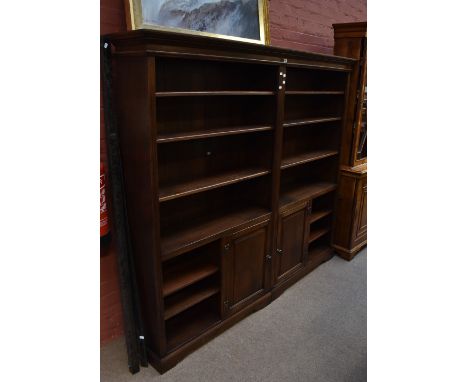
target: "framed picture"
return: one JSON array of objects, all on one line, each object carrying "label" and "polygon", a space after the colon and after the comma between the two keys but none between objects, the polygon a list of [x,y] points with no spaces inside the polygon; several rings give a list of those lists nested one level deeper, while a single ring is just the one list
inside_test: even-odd
[{"label": "framed picture", "polygon": [[127,11],[127,29],[156,29],[202,35],[262,44],[269,44],[268,13],[268,0],[125,0]]}]

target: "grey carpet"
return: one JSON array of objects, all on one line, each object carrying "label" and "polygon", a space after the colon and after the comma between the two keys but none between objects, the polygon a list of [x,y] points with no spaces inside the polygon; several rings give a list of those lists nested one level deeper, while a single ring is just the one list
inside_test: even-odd
[{"label": "grey carpet", "polygon": [[332,382],[365,382],[367,376],[366,357],[366,248],[349,263],[336,256],[321,266],[291,287],[281,296],[263,309],[251,315],[191,354],[176,366],[162,376],[151,367],[142,369],[140,373],[133,376],[127,371],[124,340],[118,340],[101,348],[101,382],[177,381],[184,382],[260,381],[277,382],[295,381]]}]

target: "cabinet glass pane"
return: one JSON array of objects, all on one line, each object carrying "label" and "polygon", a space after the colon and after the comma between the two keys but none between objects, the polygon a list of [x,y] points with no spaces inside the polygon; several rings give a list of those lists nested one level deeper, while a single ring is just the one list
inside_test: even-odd
[{"label": "cabinet glass pane", "polygon": [[359,160],[367,157],[367,84],[364,85],[364,90],[361,107],[361,116],[360,121],[359,136],[357,152],[357,159]]}]

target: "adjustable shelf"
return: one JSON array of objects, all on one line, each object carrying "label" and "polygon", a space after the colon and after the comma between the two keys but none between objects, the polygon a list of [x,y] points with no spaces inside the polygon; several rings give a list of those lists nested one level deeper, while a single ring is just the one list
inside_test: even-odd
[{"label": "adjustable shelf", "polygon": [[327,211],[322,211],[312,212],[309,218],[309,224],[311,224],[325,217],[330,215],[332,212],[332,210],[325,210]]},{"label": "adjustable shelf", "polygon": [[163,261],[174,257],[183,252],[185,248],[192,246],[200,245],[209,240],[214,239],[224,232],[237,226],[259,218],[268,218],[271,213],[269,210],[259,207],[248,207],[232,212],[224,213],[220,212],[219,215],[212,216],[197,222],[190,222],[182,227],[173,231],[169,234],[161,235],[161,248]]},{"label": "adjustable shelf", "polygon": [[231,90],[233,91],[171,91],[157,92],[155,93],[156,97],[178,97],[211,96],[271,96],[276,93],[272,91],[237,91]]},{"label": "adjustable shelf", "polygon": [[216,301],[212,300],[217,296],[215,295],[174,316],[166,321],[166,337],[168,350],[171,351],[198,336],[220,321],[221,317],[215,308]]},{"label": "adjustable shelf", "polygon": [[339,117],[318,117],[316,118],[310,118],[300,119],[288,121],[283,124],[283,127],[287,128],[288,127],[307,125],[313,124],[330,122],[335,121],[339,121],[343,118]]},{"label": "adjustable shelf", "polygon": [[319,150],[308,153],[300,154],[295,156],[284,159],[283,160],[281,165],[281,169],[284,169],[295,166],[314,161],[333,156],[338,155],[338,151],[332,150]]},{"label": "adjustable shelf", "polygon": [[207,285],[201,285],[196,288],[192,288],[186,289],[165,299],[165,307],[164,316],[165,320],[167,320],[216,294],[219,293],[219,287]]},{"label": "adjustable shelf", "polygon": [[288,187],[288,190],[281,192],[280,197],[280,208],[283,208],[290,204],[300,201],[317,197],[333,191],[338,187],[335,183],[325,182],[316,182],[316,183],[297,185]]},{"label": "adjustable shelf", "polygon": [[346,93],[343,91],[317,91],[299,90],[293,90],[289,91],[285,91],[286,95],[343,95]]},{"label": "adjustable shelf", "polygon": [[254,169],[248,169],[244,170],[238,170],[226,173],[203,178],[171,186],[160,187],[159,201],[162,202],[189,195],[225,186],[246,180],[256,178],[270,173],[270,170]]},{"label": "adjustable shelf", "polygon": [[161,134],[157,139],[157,143],[166,143],[183,141],[200,139],[223,136],[234,135],[238,135],[242,134],[273,130],[273,126],[266,126],[248,126],[234,127],[215,129],[204,130],[200,130],[195,132],[188,132],[169,134]]},{"label": "adjustable shelf", "polygon": [[322,229],[313,230],[310,234],[308,240],[308,242],[309,244],[325,235],[326,234],[330,231],[330,228],[320,228]]},{"label": "adjustable shelf", "polygon": [[219,269],[216,265],[208,263],[196,264],[189,263],[184,267],[179,268],[181,269],[176,269],[172,272],[168,272],[168,274],[163,281],[163,297],[166,297],[184,288],[208,277],[216,273]]}]

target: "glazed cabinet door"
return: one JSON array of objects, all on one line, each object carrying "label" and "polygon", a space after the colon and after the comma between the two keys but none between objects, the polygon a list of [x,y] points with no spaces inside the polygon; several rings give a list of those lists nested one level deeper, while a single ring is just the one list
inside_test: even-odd
[{"label": "glazed cabinet door", "polygon": [[275,275],[276,273],[276,283],[292,274],[305,262],[307,255],[306,221],[310,207],[310,202],[307,205],[291,210],[283,212],[280,217],[277,241]]},{"label": "glazed cabinet door", "polygon": [[239,231],[224,239],[223,243],[224,245],[223,266],[225,276],[223,288],[225,292],[224,294],[223,311],[223,316],[234,313],[248,304],[264,293],[266,289],[266,276],[267,262],[272,258],[268,254],[268,247],[270,231],[270,226],[269,222],[264,222]]}]

